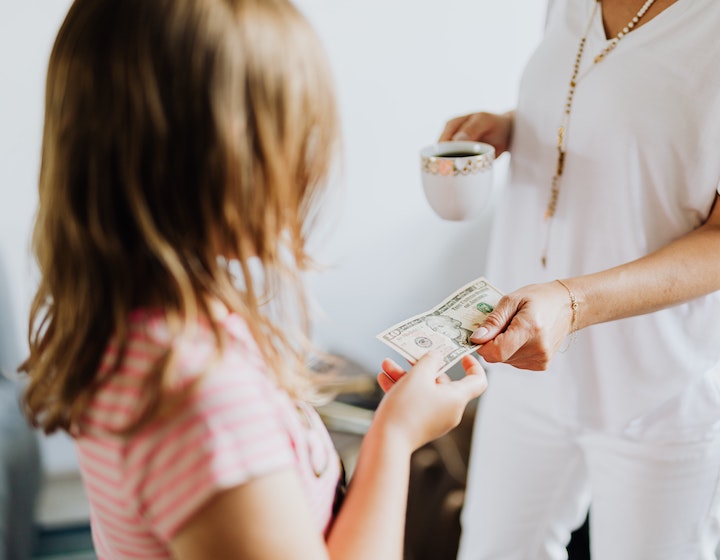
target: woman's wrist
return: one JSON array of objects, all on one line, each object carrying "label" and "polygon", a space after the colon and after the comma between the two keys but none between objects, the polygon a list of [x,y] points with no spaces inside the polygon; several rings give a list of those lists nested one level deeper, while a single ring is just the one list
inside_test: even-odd
[{"label": "woman's wrist", "polygon": [[568,334],[569,338],[566,347],[561,352],[568,349],[572,345],[576,338],[576,333],[578,329],[578,317],[580,304],[572,288],[568,285],[568,281],[559,279],[556,279],[555,282],[562,286],[566,291],[570,309],[571,316],[570,321],[570,325]]},{"label": "woman's wrist", "polygon": [[571,315],[571,320],[570,333],[568,334],[574,335],[578,329],[578,317],[580,304],[572,288],[568,285],[567,281],[556,279],[556,281],[566,290],[568,297],[570,301]]}]

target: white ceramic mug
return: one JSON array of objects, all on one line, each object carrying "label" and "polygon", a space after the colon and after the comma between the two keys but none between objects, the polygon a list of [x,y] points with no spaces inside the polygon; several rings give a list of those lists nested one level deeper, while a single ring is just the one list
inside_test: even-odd
[{"label": "white ceramic mug", "polygon": [[483,215],[492,198],[493,188],[493,164],[496,155],[493,146],[485,143],[466,141],[447,141],[433,144],[425,147],[420,151],[421,161],[421,173],[423,189],[428,202],[437,215],[444,219],[457,221],[474,219]]}]

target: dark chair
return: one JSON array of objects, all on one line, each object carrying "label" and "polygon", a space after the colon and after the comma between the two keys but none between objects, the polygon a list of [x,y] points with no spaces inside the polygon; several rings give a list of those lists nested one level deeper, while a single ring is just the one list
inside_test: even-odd
[{"label": "dark chair", "polygon": [[35,506],[39,490],[41,475],[40,456],[37,438],[19,409],[19,385],[0,374],[0,560],[26,560],[32,557],[35,540],[35,530],[34,526]]}]

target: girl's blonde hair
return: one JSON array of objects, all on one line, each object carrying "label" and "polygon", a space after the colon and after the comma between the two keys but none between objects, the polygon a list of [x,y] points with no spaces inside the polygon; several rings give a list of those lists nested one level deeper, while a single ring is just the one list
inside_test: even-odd
[{"label": "girl's blonde hair", "polygon": [[[48,66],[38,209],[32,243],[42,277],[31,309],[29,329],[30,356],[20,368],[30,376],[24,402],[32,422],[47,432],[75,429],[98,384],[98,368],[109,338],[116,335],[122,349],[128,341],[127,319],[132,308],[162,308],[178,333],[198,320],[210,321],[219,348],[223,341],[208,302],[215,299],[245,318],[272,375],[296,397],[312,387],[306,365],[309,317],[301,275],[311,263],[306,251],[306,236],[316,210],[316,198],[327,179],[339,136],[332,80],[321,44],[304,17],[286,0],[75,0],[56,38]],[[146,391],[141,422],[155,414],[171,381],[167,372],[172,355],[163,357]],[[240,262],[242,289],[221,256]],[[250,259],[262,264],[262,282],[249,270]],[[268,316],[268,301],[289,314]]]}]

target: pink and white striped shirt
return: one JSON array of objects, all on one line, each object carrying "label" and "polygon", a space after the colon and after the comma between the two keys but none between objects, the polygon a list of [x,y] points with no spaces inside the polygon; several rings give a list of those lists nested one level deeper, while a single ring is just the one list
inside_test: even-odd
[{"label": "pink and white striped shirt", "polygon": [[[108,377],[95,396],[82,421],[82,435],[76,439],[80,466],[90,505],[94,545],[100,559],[171,558],[167,544],[173,536],[214,494],[281,469],[295,469],[303,481],[308,501],[322,533],[328,528],[341,467],[331,440],[314,408],[296,403],[267,376],[257,348],[242,318],[231,314],[222,322],[231,339],[221,357],[211,362],[213,344],[208,329],[199,328],[197,337],[179,344],[170,339],[165,322],[160,314],[141,311],[132,314],[129,347],[119,370]],[[143,384],[155,362],[172,343],[177,357],[172,367],[181,383],[203,375],[201,382],[174,415],[157,418],[135,434],[126,437],[116,433],[136,417]],[[103,359],[100,375],[109,370],[119,348],[111,341]]]}]

